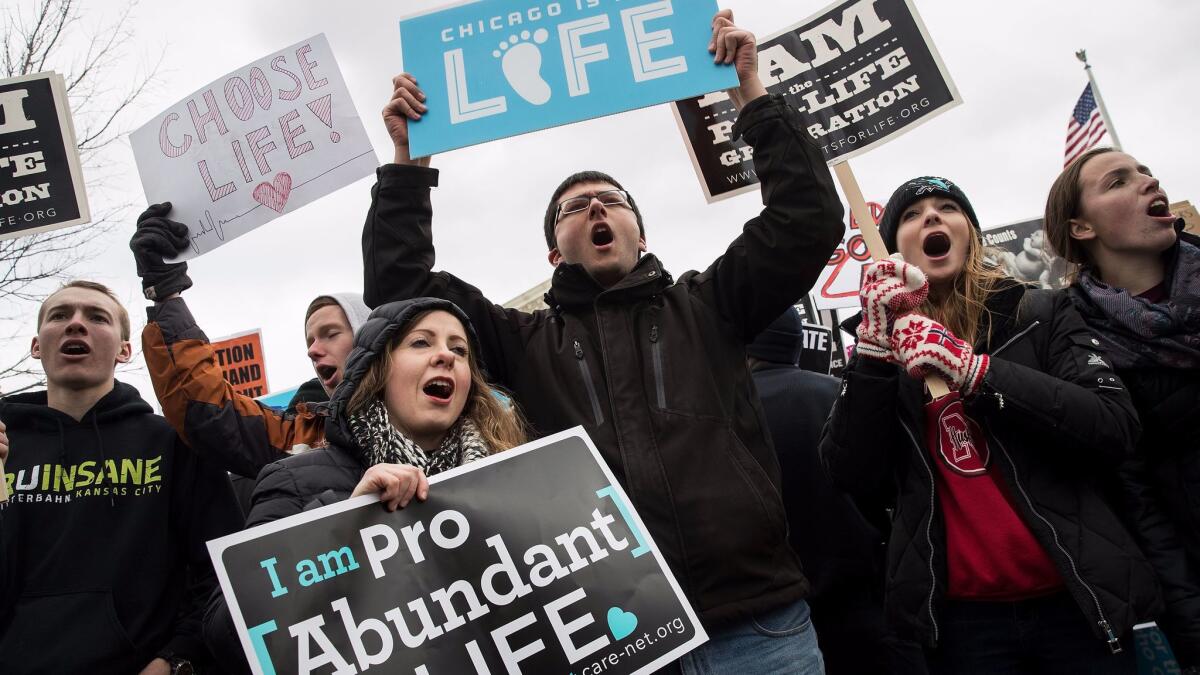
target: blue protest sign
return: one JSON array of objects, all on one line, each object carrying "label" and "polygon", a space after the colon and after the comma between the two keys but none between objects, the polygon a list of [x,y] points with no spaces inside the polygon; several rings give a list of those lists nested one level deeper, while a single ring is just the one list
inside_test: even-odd
[{"label": "blue protest sign", "polygon": [[738,85],[733,67],[715,64],[707,48],[711,35],[711,19],[718,10],[715,0],[477,0],[400,21],[403,70],[414,75],[427,97],[428,111],[419,122],[410,123],[410,152],[416,157],[706,93]]},{"label": "blue protest sign", "polygon": [[1135,627],[1134,633],[1138,664],[1137,675],[1178,675],[1182,670],[1166,638],[1159,627],[1154,624],[1142,624]]}]

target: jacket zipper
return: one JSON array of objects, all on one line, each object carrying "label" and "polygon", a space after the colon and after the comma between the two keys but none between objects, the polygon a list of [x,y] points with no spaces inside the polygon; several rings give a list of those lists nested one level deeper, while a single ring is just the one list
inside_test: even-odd
[{"label": "jacket zipper", "polygon": [[[990,353],[992,357],[996,356],[1005,349],[1011,345],[1017,340],[1024,336],[1035,328],[1040,324],[1040,320],[1035,320],[1032,324],[1008,340],[998,348]],[[999,409],[1003,410],[1005,403],[1003,395],[992,387],[991,394],[996,400]]]},{"label": "jacket zipper", "polygon": [[573,341],[574,353],[577,359],[588,396],[591,404],[596,425],[599,426],[603,424],[604,419],[590,370],[584,357],[584,353],[579,341],[577,339]]},{"label": "jacket zipper", "polygon": [[[1056,546],[1067,558],[1071,566],[1073,575],[1079,583],[1090,595],[1096,608],[1099,619],[1096,624],[1103,630],[1112,655],[1123,652],[1120,643],[1104,614],[1096,593],[1081,577],[1074,559],[1062,544],[1057,531],[1051,523],[1043,516],[1035,508],[1019,477],[1016,465],[1002,442],[987,425],[988,435],[995,440],[1012,469],[1013,479],[1031,512],[1051,530]],[[1033,323],[992,352],[991,356],[995,356],[1039,325],[1040,321],[1035,320]],[[992,394],[997,400],[999,408],[1003,409],[1005,404],[1003,395],[993,389]]]},{"label": "jacket zipper", "polygon": [[998,445],[1012,469],[1013,479],[1021,495],[1031,512],[1052,531],[1055,545],[1069,561],[1072,573],[1076,580],[1091,596],[1099,618],[1097,624],[1105,634],[1110,652],[1115,655],[1123,651],[1119,641],[1105,615],[1095,592],[1083,579],[1078,570],[1075,560],[1062,544],[1056,529],[1034,506],[1020,479],[1015,463],[999,438],[992,433],[988,425],[988,434]]},{"label": "jacket zipper", "polygon": [[661,344],[659,340],[659,328],[657,324],[652,324],[649,338],[651,343],[652,351],[653,370],[655,378],[657,402],[660,409],[666,408],[661,349]]},{"label": "jacket zipper", "polygon": [[1035,328],[1040,324],[1040,320],[1036,320],[1026,328],[1011,338],[998,348],[990,353],[990,355],[995,356],[1008,347],[1017,340],[1022,337]]},{"label": "jacket zipper", "polygon": [[900,423],[909,437],[929,476],[930,482],[929,499],[929,514],[925,528],[926,540],[930,550],[930,555],[928,561],[928,568],[931,580],[931,585],[927,602],[927,608],[934,631],[934,648],[939,640],[939,630],[933,607],[935,593],[937,586],[936,576],[934,568],[934,557],[935,553],[931,533],[936,504],[935,485],[935,478],[927,457],[922,447],[916,440],[915,436],[904,421],[900,419]]}]

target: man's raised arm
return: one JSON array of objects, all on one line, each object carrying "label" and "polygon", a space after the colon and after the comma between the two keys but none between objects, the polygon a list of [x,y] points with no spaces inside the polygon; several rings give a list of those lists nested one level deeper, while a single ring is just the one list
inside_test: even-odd
[{"label": "man's raised arm", "polygon": [[758,75],[757,45],[752,34],[733,25],[731,12],[723,9],[714,19],[711,47],[719,61],[735,64],[741,85],[728,93],[741,110],[733,131],[735,137],[743,136],[754,150],[754,166],[760,182],[764,209],[744,225],[743,232],[707,270],[688,281],[706,301],[715,305],[721,314],[737,328],[748,343],[776,317],[811,289],[843,234],[844,211],[823,156],[800,123],[797,112],[780,96],[768,96]]},{"label": "man's raised arm", "polygon": [[364,271],[364,302],[372,308],[388,302],[422,296],[440,297],[454,302],[469,315],[481,340],[483,357],[493,381],[503,384],[507,381],[506,354],[519,354],[522,348],[514,326],[528,319],[528,315],[493,304],[480,290],[446,272],[433,272],[435,253],[432,240],[432,211],[430,189],[438,185],[438,171],[429,167],[430,158],[411,159],[409,155],[408,122],[419,118],[427,109],[423,102],[425,97],[410,74],[401,74],[393,79],[393,96],[383,111],[383,120],[395,147],[395,163],[379,167],[362,236]]}]

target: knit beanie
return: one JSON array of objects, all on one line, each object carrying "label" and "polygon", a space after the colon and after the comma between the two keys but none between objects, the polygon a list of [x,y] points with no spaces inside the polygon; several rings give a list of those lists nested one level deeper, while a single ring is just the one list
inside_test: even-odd
[{"label": "knit beanie", "polygon": [[905,209],[914,203],[927,197],[945,197],[953,200],[961,207],[976,230],[980,230],[978,220],[971,204],[963,191],[955,184],[947,179],[933,176],[926,176],[909,180],[896,189],[889,199],[878,227],[881,236],[889,252],[896,252],[896,243],[900,217]]},{"label": "knit beanie", "polygon": [[803,336],[803,327],[799,313],[795,307],[790,308],[778,317],[745,348],[748,356],[775,363],[797,364],[801,353]]},{"label": "knit beanie", "polygon": [[311,301],[304,318],[306,328],[309,319],[319,306],[328,305],[329,301],[336,303],[342,310],[353,332],[356,333],[369,317],[371,310],[366,306],[361,293],[342,292],[322,295],[318,296]]}]

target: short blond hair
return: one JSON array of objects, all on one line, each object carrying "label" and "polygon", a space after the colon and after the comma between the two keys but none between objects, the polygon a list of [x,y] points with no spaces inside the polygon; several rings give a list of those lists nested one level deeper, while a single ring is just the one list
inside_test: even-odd
[{"label": "short blond hair", "polygon": [[113,300],[117,307],[117,320],[120,327],[122,341],[130,341],[131,331],[131,324],[128,312],[114,292],[107,286],[98,282],[86,280],[73,280],[62,285],[47,297],[42,303],[38,311],[36,327],[39,331],[44,320],[46,308],[49,301],[56,294],[69,288],[80,288],[100,292]]}]

